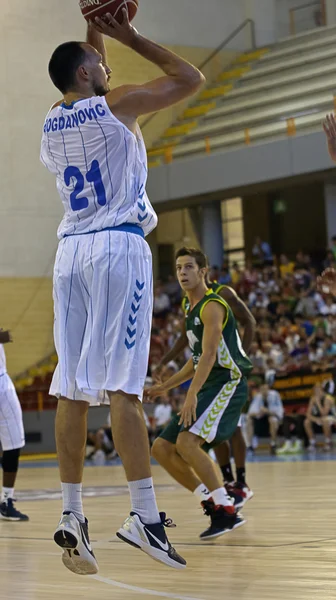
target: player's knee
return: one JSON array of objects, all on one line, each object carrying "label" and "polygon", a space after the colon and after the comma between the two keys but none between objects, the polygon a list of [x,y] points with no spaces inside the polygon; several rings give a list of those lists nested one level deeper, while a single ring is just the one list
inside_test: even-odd
[{"label": "player's knee", "polygon": [[189,432],[183,432],[178,435],[176,445],[176,449],[178,453],[183,457],[188,456],[191,451],[192,453],[196,446],[199,446],[199,439],[194,435]]},{"label": "player's knee", "polygon": [[170,455],[175,448],[174,444],[162,438],[158,437],[154,442],[151,451],[152,457],[160,463]]},{"label": "player's knee", "polygon": [[3,451],[2,460],[2,468],[5,473],[16,473],[18,470],[19,461],[20,453],[20,449],[13,449],[15,450],[11,450]]}]

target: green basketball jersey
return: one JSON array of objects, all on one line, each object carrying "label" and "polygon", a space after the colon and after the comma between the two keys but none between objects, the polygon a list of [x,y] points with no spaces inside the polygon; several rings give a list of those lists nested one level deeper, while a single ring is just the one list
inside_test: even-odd
[{"label": "green basketball jersey", "polygon": [[[215,281],[210,283],[211,284],[207,284],[210,291],[211,289],[215,294],[219,294],[220,291],[226,286]],[[183,311],[186,313],[190,304],[188,299],[186,295],[182,300],[182,303],[181,303]]]},{"label": "green basketball jersey", "polygon": [[202,389],[209,387],[220,380],[224,382],[228,380],[239,379],[243,376],[247,376],[252,369],[252,364],[243,349],[237,328],[235,319],[231,309],[224,299],[219,296],[209,289],[199,303],[191,310],[189,302],[186,305],[186,331],[191,351],[195,368],[196,368],[202,354],[202,345],[204,326],[202,320],[202,313],[206,305],[210,302],[216,301],[223,305],[226,309],[226,316],[223,325],[222,337],[218,348],[216,360],[207,380]]}]

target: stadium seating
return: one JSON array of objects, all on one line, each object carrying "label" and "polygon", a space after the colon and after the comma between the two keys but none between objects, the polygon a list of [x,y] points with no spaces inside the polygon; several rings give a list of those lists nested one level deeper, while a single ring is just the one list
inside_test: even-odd
[{"label": "stadium seating", "polygon": [[280,136],[293,135],[299,132],[313,131],[320,127],[325,114],[333,109],[335,102],[334,92],[336,81],[335,67],[336,51],[336,27],[322,28],[281,41],[270,50],[262,49],[257,52],[240,55],[231,69],[220,75],[216,84],[204,90],[196,100],[193,106],[186,110],[179,121],[166,131],[163,137],[157,145],[149,151],[149,157],[154,159],[154,164],[161,164],[162,159],[169,163],[172,159],[221,149]]}]

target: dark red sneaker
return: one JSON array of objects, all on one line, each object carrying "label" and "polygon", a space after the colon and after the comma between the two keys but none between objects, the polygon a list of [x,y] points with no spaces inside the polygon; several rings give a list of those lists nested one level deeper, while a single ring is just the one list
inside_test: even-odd
[{"label": "dark red sneaker", "polygon": [[234,482],[226,485],[225,486],[228,493],[234,500],[234,504],[237,509],[242,508],[248,500],[252,498],[254,494],[252,490],[245,484],[238,482]]}]

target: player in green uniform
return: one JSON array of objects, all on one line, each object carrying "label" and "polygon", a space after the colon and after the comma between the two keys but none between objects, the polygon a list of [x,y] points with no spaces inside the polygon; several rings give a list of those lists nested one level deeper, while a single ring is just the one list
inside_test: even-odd
[{"label": "player in green uniform", "polygon": [[[247,500],[253,497],[253,493],[245,481],[246,471],[246,446],[239,421],[238,425],[231,439],[232,449],[236,467],[236,481],[234,481],[230,459],[230,444],[227,440],[215,448],[216,458],[222,472],[226,489],[233,498],[236,508],[242,508]],[[214,282],[210,282],[206,279],[207,287],[224,299],[230,307],[235,317],[244,328],[242,343],[244,350],[248,353],[255,334],[255,319],[245,304],[231,287]],[[175,443],[177,433],[179,429],[178,420],[174,416],[169,425],[152,448],[152,454],[160,464],[169,462],[169,456],[176,452],[169,442]],[[154,376],[159,377],[164,374],[165,366],[179,355],[188,344],[184,318],[181,325],[181,334],[172,348],[161,360],[154,372]],[[190,304],[186,295],[182,302],[183,313]],[[205,499],[201,489],[200,494],[201,501]]]},{"label": "player in green uniform", "polygon": [[211,525],[200,537],[206,539],[219,536],[243,524],[244,520],[235,510],[231,500],[223,486],[212,460],[202,449],[216,447],[222,442],[231,438],[237,426],[242,408],[246,401],[247,380],[246,375],[252,370],[252,365],[243,349],[232,311],[225,300],[207,288],[206,281],[207,264],[205,255],[200,251],[183,247],[176,255],[177,274],[180,285],[187,295],[189,304],[186,308],[186,330],[192,357],[180,371],[161,384],[153,387],[146,391],[147,397],[152,399],[192,378],[192,381],[179,417],[179,430],[176,437],[176,450],[175,461],[179,462],[179,469],[185,486],[187,480],[194,490],[204,484],[211,498],[202,504],[211,518]]}]

